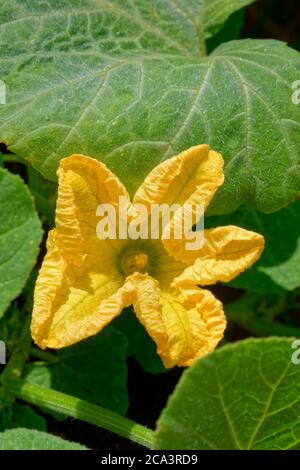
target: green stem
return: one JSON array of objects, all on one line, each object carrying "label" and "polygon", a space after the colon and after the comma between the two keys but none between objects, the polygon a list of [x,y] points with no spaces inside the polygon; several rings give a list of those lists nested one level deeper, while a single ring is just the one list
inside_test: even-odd
[{"label": "green stem", "polygon": [[135,442],[146,447],[152,448],[153,436],[153,431],[138,424],[113,412],[88,402],[45,387],[18,379],[5,382],[5,386],[8,391],[16,397],[34,405],[53,411],[58,412],[66,416],[72,417],[98,426]]},{"label": "green stem", "polygon": [[55,363],[59,362],[59,357],[54,354],[47,351],[42,350],[36,347],[31,347],[29,351],[30,356],[50,363]]},{"label": "green stem", "polygon": [[197,21],[196,25],[198,37],[199,44],[199,48],[200,56],[202,57],[206,57],[207,55],[207,50],[205,37],[204,24],[205,8],[205,4],[204,0],[201,3],[198,21]]},{"label": "green stem", "polygon": [[202,57],[206,57],[207,55],[207,50],[205,38],[204,32],[202,26],[198,26],[198,36],[199,44],[200,56]]},{"label": "green stem", "polygon": [[15,156],[11,154],[7,155],[4,155],[3,157],[3,161],[9,163],[15,163],[26,164],[26,162]]}]

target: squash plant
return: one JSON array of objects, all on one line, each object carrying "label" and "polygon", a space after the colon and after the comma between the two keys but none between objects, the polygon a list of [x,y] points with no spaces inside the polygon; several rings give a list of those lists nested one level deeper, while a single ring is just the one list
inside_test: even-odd
[{"label": "squash plant", "polygon": [[[3,0],[0,6],[0,337],[9,360],[0,377],[0,449],[83,449],[82,445],[66,441],[47,433],[47,417],[58,422],[70,417],[98,426],[152,449],[300,449],[298,344],[294,341],[300,332],[295,319],[300,283],[300,202],[300,98],[299,93],[300,53],[277,40],[237,39],[242,22],[241,10],[253,0],[57,0]],[[216,345],[196,360],[163,361],[168,368],[176,364],[187,366],[159,418],[155,429],[151,430],[125,417],[128,407],[127,358],[133,356],[149,374],[168,374],[156,353],[154,344],[129,311],[96,335],[60,349],[41,349],[32,343],[30,328],[36,279],[46,252],[45,241],[54,226],[57,197],[57,171],[71,154],[90,155],[96,172],[104,164],[124,183],[131,198],[153,168],[168,168],[171,157],[199,144],[206,144],[223,155],[225,182],[219,188],[206,213],[205,228],[235,225],[264,237],[265,248],[259,260],[230,283],[235,299],[223,304],[228,323],[223,343],[214,351]],[[230,344],[236,325],[256,337]],[[37,327],[33,336],[39,345],[57,347],[55,342],[48,342]],[[42,285],[42,296],[51,286],[51,278]],[[60,335],[67,339],[71,327],[67,327]],[[226,266],[230,271],[233,261],[229,260]],[[83,305],[80,315],[87,315]]]}]

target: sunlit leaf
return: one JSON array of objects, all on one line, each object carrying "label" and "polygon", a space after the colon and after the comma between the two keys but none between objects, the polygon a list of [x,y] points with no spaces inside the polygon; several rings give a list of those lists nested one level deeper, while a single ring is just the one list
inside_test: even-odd
[{"label": "sunlit leaf", "polygon": [[299,107],[292,103],[292,83],[299,78],[300,54],[280,42],[270,40],[243,40],[226,43],[205,58],[203,39],[219,29],[231,13],[251,2],[247,0],[175,1],[171,0],[150,2],[136,0],[125,3],[121,0],[65,0],[55,3],[7,0],[0,5],[0,57],[1,77],[7,85],[7,104],[0,108],[0,137],[17,156],[27,160],[46,177],[53,179],[60,159],[76,151],[105,161],[133,193],[148,172],[159,162],[192,145],[206,142],[224,155],[226,166],[226,182],[213,204],[211,213],[228,213],[244,203],[265,212],[276,210],[293,201],[300,188],[300,116]]}]

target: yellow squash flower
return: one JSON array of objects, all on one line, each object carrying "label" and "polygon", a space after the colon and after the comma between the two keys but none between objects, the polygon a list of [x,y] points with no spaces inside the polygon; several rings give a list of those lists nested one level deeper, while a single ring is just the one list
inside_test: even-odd
[{"label": "yellow squash flower", "polygon": [[56,213],[56,228],[49,232],[46,255],[36,283],[31,331],[34,341],[42,348],[61,348],[75,343],[99,332],[128,306],[132,304],[137,317],[157,346],[157,351],[166,367],[190,365],[195,359],[213,351],[223,336],[226,321],[221,304],[209,290],[199,287],[213,284],[219,281],[229,281],[255,262],[259,257],[265,244],[262,235],[233,226],[228,226],[204,230],[204,243],[199,250],[187,250],[185,240],[161,238],[157,240],[102,240],[97,237],[96,228],[99,218],[95,213],[100,204],[112,204],[118,212],[119,196],[126,197],[129,221],[135,204],[144,204],[150,212],[153,204],[202,204],[206,208],[224,179],[222,156],[205,145],[198,145],[160,164],[152,170],[134,196],[132,204],[125,188],[115,175],[102,163],[87,156],[73,155],[60,161],[58,172],[59,183]]}]

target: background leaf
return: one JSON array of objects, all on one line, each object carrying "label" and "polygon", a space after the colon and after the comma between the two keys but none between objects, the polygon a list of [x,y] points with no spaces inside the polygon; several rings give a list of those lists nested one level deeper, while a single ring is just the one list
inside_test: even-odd
[{"label": "background leaf", "polygon": [[300,201],[298,201],[286,208],[273,214],[262,214],[248,208],[241,208],[233,214],[229,216],[215,217],[208,217],[205,221],[206,227],[234,224],[259,233],[264,235],[266,243],[265,249],[261,257],[254,266],[243,273],[230,284],[235,287],[247,289],[259,293],[269,293],[280,294],[294,289],[300,286]]},{"label": "background leaf", "polygon": [[245,14],[244,10],[238,10],[230,16],[219,32],[207,40],[206,44],[207,46],[207,51],[210,53],[219,46],[223,43],[233,40],[239,39],[242,31],[243,25],[244,27]]},{"label": "background leaf", "polygon": [[31,193],[34,197],[36,208],[39,213],[43,218],[51,229],[55,224],[55,208],[57,195],[56,186],[53,182],[44,179],[40,173],[30,166],[27,166],[27,172],[28,184]]},{"label": "background leaf", "polygon": [[13,302],[12,304],[2,317],[0,320],[0,338],[5,342],[6,348],[6,352],[8,357],[13,353],[14,348],[18,347],[21,335],[24,328],[24,324],[26,320],[26,316],[24,312],[19,309],[17,305],[17,302]]},{"label": "background leaf", "polygon": [[0,168],[0,279],[0,316],[2,316],[12,300],[19,295],[23,288],[34,264],[38,253],[38,248],[42,235],[40,222],[34,208],[32,198],[28,190],[25,185],[19,177],[11,174],[5,170]]},{"label": "background leaf", "polygon": [[276,41],[260,40],[235,41],[224,44],[207,57],[200,57],[201,38],[217,30],[232,12],[251,2],[242,0],[237,1],[211,0],[206,2],[206,11],[200,11],[201,0],[186,2],[182,0],[147,2],[136,0],[129,2],[102,0],[64,0],[49,6],[46,2],[28,1],[20,3],[9,0],[1,4],[0,61],[2,77],[7,86],[7,104],[0,109],[0,137],[16,155],[28,161],[45,176],[54,180],[59,160],[75,152],[87,154],[105,162],[125,183],[130,192],[134,191],[152,167],[161,161],[192,145],[206,142],[223,153],[226,164],[226,182],[213,204],[211,214],[229,213],[242,204],[248,204],[263,212],[278,210],[293,200],[299,192],[300,122],[299,108],[291,102],[292,84],[297,79],[300,62],[299,53]]},{"label": "background leaf", "polygon": [[123,414],[127,411],[128,403],[127,390],[126,341],[123,334],[108,327],[97,335],[68,348],[63,349],[58,352],[58,363],[36,362],[25,367],[24,378],[28,381],[72,395],[117,412]]},{"label": "background leaf", "polygon": [[270,338],[270,339],[251,339],[225,346],[197,362],[190,368],[185,371],[166,407],[159,418],[154,447],[158,449],[201,449],[300,449],[300,404],[299,391],[300,367],[292,363],[291,358],[293,352],[291,339]]},{"label": "background leaf", "polygon": [[46,431],[47,427],[46,421],[44,417],[36,413],[30,406],[26,406],[19,403],[15,402],[1,410],[0,419],[0,431],[11,428],[23,428],[36,429],[42,431]]},{"label": "background leaf", "polygon": [[[228,0],[230,1],[222,0],[211,0],[206,1],[202,2],[204,6],[204,12],[203,19],[206,39],[216,34],[221,28],[230,15],[236,11],[250,4],[256,0]],[[199,0],[199,4],[201,1]]]},{"label": "background leaf", "polygon": [[19,429],[10,430],[0,433],[0,450],[87,450],[86,447],[76,443],[65,440],[61,438],[41,431],[18,428]]},{"label": "background leaf", "polygon": [[141,365],[146,372],[153,374],[159,374],[167,371],[164,366],[156,350],[157,348],[154,342],[150,337],[143,326],[139,322],[134,314],[133,309],[129,307],[123,311],[121,315],[115,319],[113,324],[115,328],[125,334],[127,338],[128,347],[127,348],[127,353],[130,357],[132,354]]},{"label": "background leaf", "polygon": [[250,334],[254,336],[263,337],[273,336],[286,337],[296,337],[300,336],[300,330],[296,312],[300,305],[298,299],[298,295],[297,291],[293,291],[285,295],[269,294],[260,294],[251,292],[247,292],[243,295],[235,300],[225,304],[225,314],[228,321],[228,328],[225,333],[227,338],[231,338],[234,331],[233,323],[240,326]]}]

